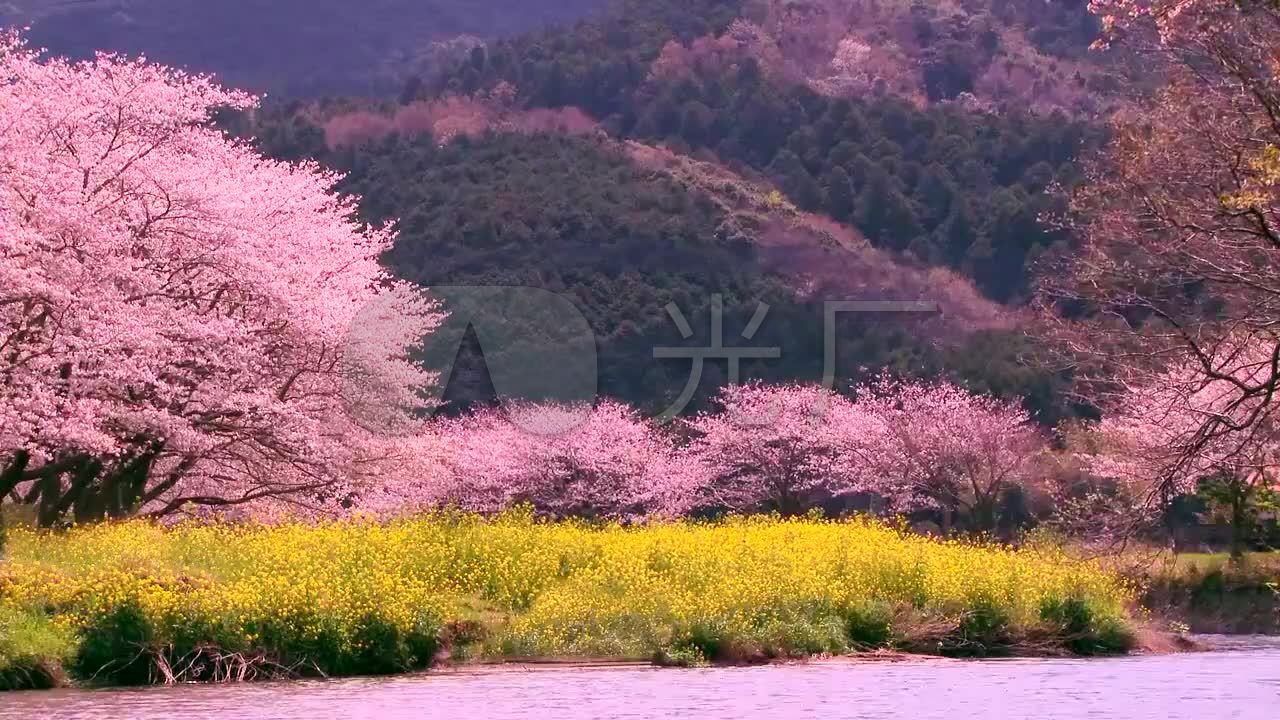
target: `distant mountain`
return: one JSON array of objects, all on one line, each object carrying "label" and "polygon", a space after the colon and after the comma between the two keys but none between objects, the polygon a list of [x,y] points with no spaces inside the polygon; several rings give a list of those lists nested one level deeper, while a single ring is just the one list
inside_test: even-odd
[{"label": "distant mountain", "polygon": [[230,85],[287,95],[354,94],[396,92],[408,76],[424,71],[438,55],[467,50],[470,44],[441,42],[464,35],[488,38],[519,33],[554,23],[575,20],[609,3],[605,0],[290,0],[0,0],[0,24],[30,26],[29,39],[56,53],[81,57],[102,49],[136,55],[195,71],[215,73]]}]

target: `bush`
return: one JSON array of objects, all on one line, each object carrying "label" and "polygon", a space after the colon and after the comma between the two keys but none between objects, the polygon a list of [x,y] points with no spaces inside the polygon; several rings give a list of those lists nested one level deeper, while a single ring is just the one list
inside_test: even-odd
[{"label": "bush", "polygon": [[1011,630],[1012,620],[1007,610],[988,598],[979,598],[963,613],[954,633],[943,638],[940,649],[943,655],[966,657],[987,657],[1008,655],[1012,651],[1014,643]]},{"label": "bush", "polygon": [[695,623],[688,627],[675,630],[675,637],[669,644],[660,649],[655,658],[659,664],[683,667],[695,667],[727,660],[728,645],[725,641],[725,628],[705,623]]},{"label": "bush", "polygon": [[91,684],[128,686],[145,685],[156,681],[154,658],[158,649],[153,627],[142,609],[134,602],[126,602],[104,613],[82,630],[79,651],[75,656],[70,668],[76,676]]},{"label": "bush", "polygon": [[1065,600],[1047,599],[1042,606],[1041,617],[1050,627],[1065,648],[1078,655],[1100,655],[1125,653],[1134,646],[1135,639],[1131,630],[1118,618],[1097,615],[1086,600],[1078,598],[1069,598]]},{"label": "bush", "polygon": [[844,616],[846,636],[851,647],[862,650],[887,647],[892,643],[894,635],[893,630],[893,613],[891,608],[883,603],[864,603],[845,611]]}]

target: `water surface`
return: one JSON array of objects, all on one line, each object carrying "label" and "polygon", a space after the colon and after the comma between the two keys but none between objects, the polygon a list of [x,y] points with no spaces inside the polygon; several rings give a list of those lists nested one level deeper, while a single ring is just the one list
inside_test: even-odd
[{"label": "water surface", "polygon": [[570,668],[437,673],[396,678],[222,686],[187,686],[133,690],[80,690],[0,694],[0,718],[99,720],[190,718],[337,720],[481,719],[696,718],[735,720],[746,718],[907,718],[911,720],[966,720],[971,717],[1056,719],[1276,719],[1280,714],[1280,638],[1213,638],[1217,652],[1104,659],[961,661],[925,659],[890,662],[837,661],[762,667],[678,670],[643,668]]}]

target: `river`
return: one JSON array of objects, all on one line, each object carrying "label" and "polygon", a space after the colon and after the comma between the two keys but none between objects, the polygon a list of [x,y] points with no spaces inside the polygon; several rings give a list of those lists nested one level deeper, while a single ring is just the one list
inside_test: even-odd
[{"label": "river", "polygon": [[897,661],[829,661],[745,668],[692,669],[600,668],[511,669],[443,672],[395,678],[215,686],[160,687],[135,690],[75,690],[0,694],[0,718],[30,720],[103,720],[193,718],[336,720],[484,719],[695,718],[734,720],[745,718],[892,718],[961,720],[968,717],[1056,719],[1113,718],[1127,720],[1193,718],[1197,720],[1228,718],[1275,720],[1280,709],[1280,638],[1208,638],[1218,648],[1212,652],[1105,659],[1030,659],[979,661],[912,659]]}]

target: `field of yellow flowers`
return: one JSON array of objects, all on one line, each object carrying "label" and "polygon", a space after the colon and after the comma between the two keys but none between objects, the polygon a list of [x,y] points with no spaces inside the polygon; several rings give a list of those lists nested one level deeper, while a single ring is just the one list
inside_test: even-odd
[{"label": "field of yellow flowers", "polygon": [[105,684],[314,675],[376,674],[409,671],[437,663],[533,656],[652,659],[664,663],[740,662],[884,647],[961,655],[1025,652],[1121,653],[1131,644],[1127,613],[1133,590],[1097,566],[1053,556],[920,538],[872,522],[763,518],[629,527],[540,522],[515,512],[492,520],[462,515],[428,516],[391,522],[357,521],[315,525],[187,525],[167,527],[140,522],[83,527],[52,534],[12,529],[0,573],[0,687],[51,683],[66,679]]}]

